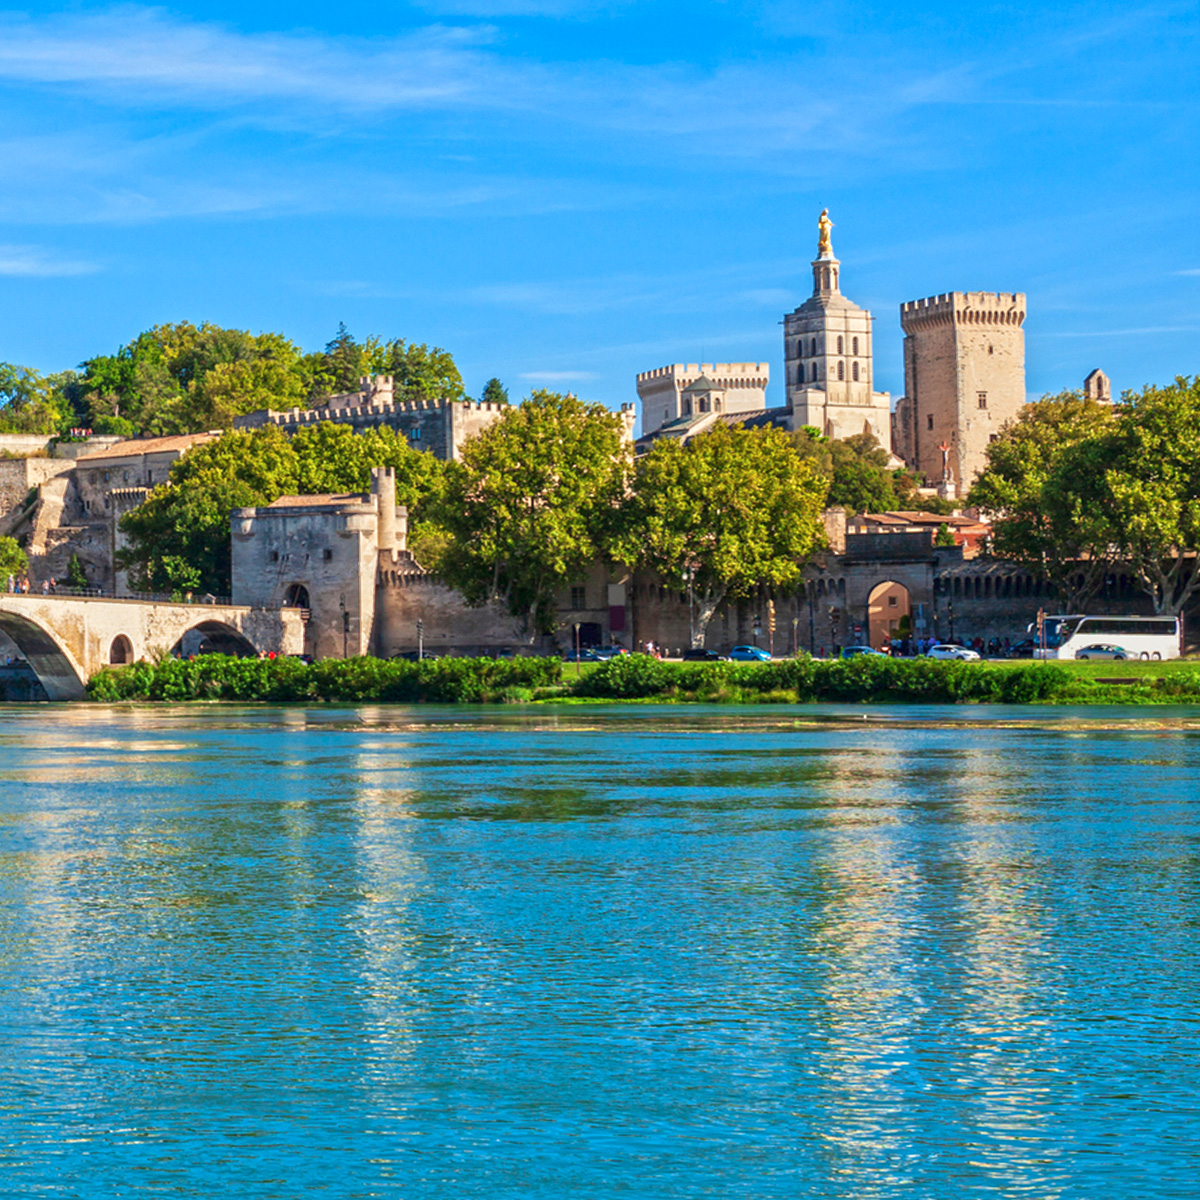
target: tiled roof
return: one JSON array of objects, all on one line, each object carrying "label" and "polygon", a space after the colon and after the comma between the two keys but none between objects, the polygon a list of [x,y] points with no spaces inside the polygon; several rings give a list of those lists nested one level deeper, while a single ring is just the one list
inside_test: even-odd
[{"label": "tiled roof", "polygon": [[76,460],[77,464],[84,465],[100,461],[162,453],[175,452],[182,454],[196,445],[217,439],[222,435],[218,432],[207,432],[188,435],[126,440],[115,445],[88,455],[81,456]]},{"label": "tiled roof", "polygon": [[363,493],[347,493],[343,494],[321,494],[281,496],[266,507],[275,508],[315,507],[334,505],[345,505],[351,503],[365,503],[366,499]]}]

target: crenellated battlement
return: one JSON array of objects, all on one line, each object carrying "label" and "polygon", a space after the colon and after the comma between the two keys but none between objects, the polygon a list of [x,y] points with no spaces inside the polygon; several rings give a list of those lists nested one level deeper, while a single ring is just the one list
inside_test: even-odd
[{"label": "crenellated battlement", "polygon": [[954,324],[965,325],[1022,326],[1026,316],[1026,297],[1024,293],[952,292],[918,300],[901,303],[901,323],[906,332],[912,329]]},{"label": "crenellated battlement", "polygon": [[637,374],[638,385],[660,379],[672,379],[677,389],[682,390],[701,375],[708,377],[718,386],[727,388],[754,387],[766,387],[769,381],[769,363],[679,363]]}]

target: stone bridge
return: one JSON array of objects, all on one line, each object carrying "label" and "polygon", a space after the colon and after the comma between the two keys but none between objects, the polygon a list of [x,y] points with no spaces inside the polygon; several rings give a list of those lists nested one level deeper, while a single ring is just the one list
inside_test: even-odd
[{"label": "stone bridge", "polygon": [[290,608],[272,610],[224,604],[188,604],[105,597],[0,593],[0,630],[12,640],[29,663],[51,700],[82,699],[88,678],[103,666],[127,664],[178,648],[188,654],[205,648],[220,652],[250,654],[262,651],[298,655],[304,648],[303,610]]}]

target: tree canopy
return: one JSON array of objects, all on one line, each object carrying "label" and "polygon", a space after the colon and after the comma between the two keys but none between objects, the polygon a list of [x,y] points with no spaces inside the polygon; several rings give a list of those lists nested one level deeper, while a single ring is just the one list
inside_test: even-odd
[{"label": "tree canopy", "polygon": [[773,429],[745,429],[720,425],[682,445],[674,439],[660,439],[637,464],[634,492],[613,551],[629,564],[650,568],[669,580],[690,578],[698,604],[696,643],[702,645],[707,624],[723,602],[748,595],[758,587],[787,590],[797,586],[804,560],[825,544],[822,514],[829,483],[819,468],[803,456],[787,433]]},{"label": "tree canopy", "polygon": [[629,454],[623,442],[621,417],[602,406],[542,389],[509,411],[463,446],[462,461],[448,470],[444,498],[438,506],[438,518],[450,537],[438,570],[473,604],[502,600],[513,615],[523,617],[529,635],[551,631],[554,615],[554,593],[604,555],[628,478]]},{"label": "tree canopy", "polygon": [[420,538],[422,507],[439,492],[444,464],[430,455],[411,450],[404,437],[387,427],[356,434],[350,427],[325,423],[304,428],[290,440],[273,425],[252,431],[235,431],[195,449],[173,465],[168,483],[153,490],[145,502],[122,518],[121,527],[128,537],[128,547],[118,555],[120,565],[129,570],[135,587],[157,593],[200,589],[227,596],[230,590],[230,513],[234,508],[266,505],[283,495],[367,491],[372,466],[393,466],[397,473],[397,502],[408,506]]},{"label": "tree canopy", "polygon": [[61,435],[78,426],[121,436],[182,434],[231,427],[236,416],[261,409],[315,405],[330,394],[357,390],[362,375],[391,374],[397,400],[463,399],[463,382],[451,355],[439,347],[371,336],[359,344],[343,324],[323,350],[307,354],[282,334],[228,329],[209,323],[198,325],[186,322],[154,326],[112,354],[90,357],[79,369],[44,377],[28,368],[0,362],[0,432]]},{"label": "tree canopy", "polygon": [[24,574],[28,568],[28,560],[25,553],[15,539],[3,535],[0,539],[0,578],[0,587],[6,586],[8,575],[18,576]]},{"label": "tree canopy", "polygon": [[1179,377],[1171,384],[1126,394],[1119,405],[1109,406],[1068,391],[1026,407],[989,447],[986,466],[968,499],[992,515],[994,553],[1031,566],[1056,586],[1069,610],[1082,609],[1110,571],[1129,568],[1159,612],[1178,614],[1200,587],[1195,555],[1200,548],[1200,377]]},{"label": "tree canopy", "polygon": [[923,495],[918,491],[918,480],[910,472],[889,467],[890,455],[869,432],[842,439],[830,439],[813,426],[805,426],[791,434],[797,451],[830,482],[827,504],[832,507],[842,507],[853,513],[916,510],[947,514],[955,506],[936,497]]}]

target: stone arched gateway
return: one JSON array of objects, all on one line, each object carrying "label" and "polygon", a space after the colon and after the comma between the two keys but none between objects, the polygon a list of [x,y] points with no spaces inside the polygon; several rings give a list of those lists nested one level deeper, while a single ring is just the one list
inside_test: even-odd
[{"label": "stone arched gateway", "polygon": [[867,615],[869,645],[882,651],[892,640],[911,635],[912,603],[909,588],[893,580],[886,580],[875,585],[868,594]]}]

